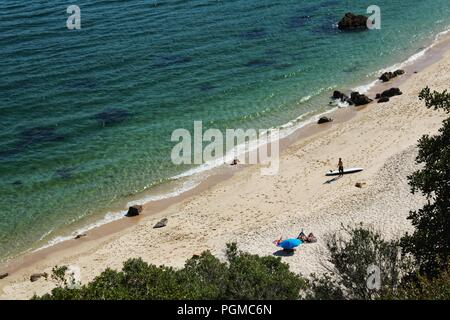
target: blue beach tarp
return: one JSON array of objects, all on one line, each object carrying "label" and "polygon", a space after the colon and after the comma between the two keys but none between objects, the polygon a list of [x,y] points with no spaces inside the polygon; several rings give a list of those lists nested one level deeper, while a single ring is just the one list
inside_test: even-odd
[{"label": "blue beach tarp", "polygon": [[291,239],[287,239],[279,243],[278,246],[284,249],[292,249],[298,247],[302,242],[301,240],[292,238]]}]

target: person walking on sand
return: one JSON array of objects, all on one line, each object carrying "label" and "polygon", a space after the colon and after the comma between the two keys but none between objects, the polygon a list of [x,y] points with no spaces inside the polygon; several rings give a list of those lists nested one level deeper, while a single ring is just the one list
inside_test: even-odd
[{"label": "person walking on sand", "polygon": [[340,177],[341,176],[343,176],[344,172],[344,168],[342,158],[339,158],[338,167]]}]

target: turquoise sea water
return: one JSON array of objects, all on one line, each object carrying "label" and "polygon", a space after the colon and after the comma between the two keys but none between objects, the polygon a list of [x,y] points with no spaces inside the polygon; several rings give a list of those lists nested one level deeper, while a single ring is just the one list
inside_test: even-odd
[{"label": "turquoise sea water", "polygon": [[[194,120],[202,120],[204,128],[267,128],[282,125],[308,112],[326,111],[332,89],[349,89],[374,80],[378,70],[402,61],[429,45],[436,34],[450,27],[450,0],[378,0],[382,15],[382,30],[344,33],[335,28],[337,22],[348,10],[363,14],[373,1],[293,0],[229,0],[81,1],[72,2],[52,0],[46,2],[1,0],[0,8],[0,259],[41,246],[57,236],[102,217],[108,212],[123,209],[129,197],[164,183],[168,179],[191,168],[186,166],[174,166],[170,160],[172,131],[177,128],[191,129]],[[77,4],[81,10],[81,30],[67,30],[68,4]]]}]

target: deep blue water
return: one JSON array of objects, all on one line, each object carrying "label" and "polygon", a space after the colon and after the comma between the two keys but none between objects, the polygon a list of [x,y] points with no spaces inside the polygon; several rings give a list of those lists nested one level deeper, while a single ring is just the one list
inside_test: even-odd
[{"label": "deep blue water", "polygon": [[66,29],[68,1],[31,1],[1,0],[0,7],[0,257],[10,256],[31,247],[37,247],[75,226],[93,221],[107,212],[122,209],[131,196],[165,182],[169,178],[186,170],[188,166],[174,166],[170,160],[172,131],[177,128],[191,129],[194,120],[202,120],[204,127],[227,128],[265,128],[282,125],[310,111],[324,111],[330,108],[327,100],[334,88],[347,89],[373,80],[376,71],[405,59],[429,45],[436,34],[450,27],[450,0],[377,0],[382,12],[382,30],[345,33],[336,28],[337,21],[348,11],[364,13],[372,1],[295,0],[75,1],[81,9],[81,30]]}]

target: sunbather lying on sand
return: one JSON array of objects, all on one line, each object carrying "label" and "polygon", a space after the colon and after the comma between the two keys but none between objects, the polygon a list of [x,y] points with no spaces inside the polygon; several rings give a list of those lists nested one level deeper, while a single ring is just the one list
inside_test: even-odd
[{"label": "sunbather lying on sand", "polygon": [[317,238],[311,233],[307,236],[304,234],[303,229],[297,238],[298,239],[304,242],[309,243],[313,243],[317,242]]}]

